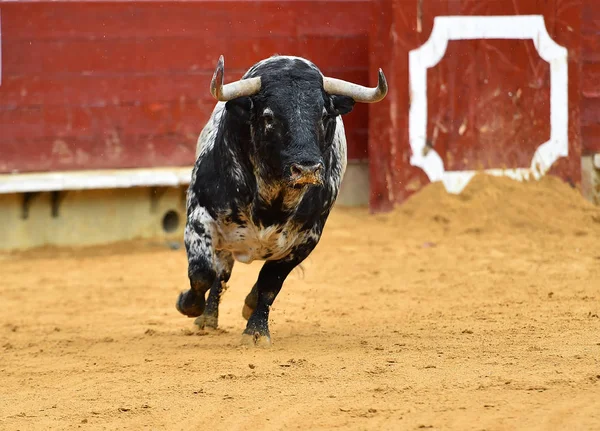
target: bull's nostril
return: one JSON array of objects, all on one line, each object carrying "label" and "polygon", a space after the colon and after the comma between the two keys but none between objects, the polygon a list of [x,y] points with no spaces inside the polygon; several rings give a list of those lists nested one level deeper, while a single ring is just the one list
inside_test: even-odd
[{"label": "bull's nostril", "polygon": [[303,170],[301,166],[296,164],[293,164],[291,167],[291,175],[294,177],[298,177],[302,175],[303,174]]},{"label": "bull's nostril", "polygon": [[290,170],[291,175],[293,178],[310,177],[317,175],[321,175],[320,174],[324,164],[320,163],[315,164],[313,163],[299,164],[295,163],[291,165]]}]

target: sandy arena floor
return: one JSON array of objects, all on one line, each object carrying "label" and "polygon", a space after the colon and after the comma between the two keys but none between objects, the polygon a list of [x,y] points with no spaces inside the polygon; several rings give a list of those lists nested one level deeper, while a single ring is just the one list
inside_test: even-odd
[{"label": "sandy arena floor", "polygon": [[194,329],[192,320],[179,315],[173,306],[179,291],[187,288],[185,252],[154,244],[129,244],[74,251],[45,249],[19,254],[0,255],[0,430],[94,429],[213,430],[289,429],[600,430],[600,210],[585,203],[578,193],[553,178],[532,185],[488,177],[475,179],[462,196],[447,196],[440,185],[430,185],[393,214],[372,217],[364,210],[335,210],[315,254],[285,284],[272,313],[271,326],[274,345],[269,351],[238,346],[244,325],[241,313],[243,299],[255,280],[260,264],[237,264],[221,309],[221,331],[206,333]]}]

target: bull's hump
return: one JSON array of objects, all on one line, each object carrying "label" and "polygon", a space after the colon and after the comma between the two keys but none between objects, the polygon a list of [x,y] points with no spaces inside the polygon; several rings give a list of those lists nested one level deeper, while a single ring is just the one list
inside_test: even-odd
[{"label": "bull's hump", "polygon": [[276,70],[283,70],[301,67],[307,67],[320,73],[320,71],[316,65],[308,59],[301,57],[285,55],[275,55],[260,61],[254,65],[244,74],[244,78],[251,77],[268,71],[272,68]]}]

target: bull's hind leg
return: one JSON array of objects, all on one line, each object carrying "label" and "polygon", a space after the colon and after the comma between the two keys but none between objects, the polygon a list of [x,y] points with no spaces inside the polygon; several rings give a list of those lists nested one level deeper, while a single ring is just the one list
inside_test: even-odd
[{"label": "bull's hind leg", "polygon": [[217,278],[211,287],[206,303],[205,309],[202,315],[195,320],[195,324],[201,329],[210,328],[216,329],[218,326],[218,313],[221,296],[226,288],[226,284],[230,278],[234,262],[233,258],[230,252],[220,250],[215,253],[215,260],[218,276]]},{"label": "bull's hind leg", "polygon": [[197,317],[203,314],[205,307],[205,294],[213,285],[218,280],[216,268],[215,255],[212,241],[210,225],[212,220],[204,208],[199,207],[190,213],[184,233],[184,239],[188,260],[188,276],[190,283],[190,290],[180,293],[176,305],[177,310],[188,317]]}]

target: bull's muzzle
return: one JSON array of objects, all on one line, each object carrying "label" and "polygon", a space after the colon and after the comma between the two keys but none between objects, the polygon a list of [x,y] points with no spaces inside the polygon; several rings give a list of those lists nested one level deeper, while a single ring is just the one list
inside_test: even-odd
[{"label": "bull's muzzle", "polygon": [[293,186],[312,185],[319,185],[323,183],[322,176],[323,169],[324,167],[322,163],[312,164],[307,164],[293,163],[290,168],[290,179]]}]

